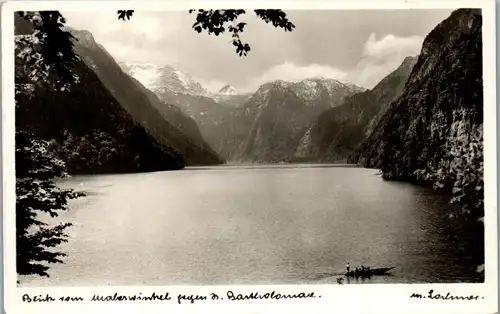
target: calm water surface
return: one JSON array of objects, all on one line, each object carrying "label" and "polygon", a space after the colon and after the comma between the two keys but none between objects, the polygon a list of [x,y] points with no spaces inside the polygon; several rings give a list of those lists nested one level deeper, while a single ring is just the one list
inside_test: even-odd
[{"label": "calm water surface", "polygon": [[375,170],[349,167],[267,166],[195,168],[179,171],[118,175],[77,176],[66,181],[60,185],[88,192],[88,196],[71,203],[71,209],[58,219],[73,222],[69,241],[59,248],[68,254],[65,264],[52,265],[50,278],[22,277],[20,281],[22,286],[56,285],[167,285],[220,284],[293,284],[336,283],[336,278],[344,272],[346,262],[374,267],[396,266],[389,276],[372,277],[364,283],[464,282],[478,280],[470,256],[460,250],[468,241],[461,238],[458,226],[444,214],[451,209],[447,199],[430,190],[403,183],[382,181]]}]

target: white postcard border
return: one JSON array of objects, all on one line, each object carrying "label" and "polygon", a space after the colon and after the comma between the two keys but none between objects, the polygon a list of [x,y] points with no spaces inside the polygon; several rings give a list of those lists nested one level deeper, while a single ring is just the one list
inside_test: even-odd
[{"label": "white postcard border", "polygon": [[[3,3],[1,12],[2,34],[2,138],[4,260],[4,300],[6,313],[79,313],[115,311],[122,313],[132,312],[159,313],[187,313],[213,311],[220,313],[252,313],[277,312],[298,313],[311,312],[396,313],[492,313],[497,311],[497,168],[496,97],[495,2],[486,0],[458,1],[341,1],[264,1],[216,0],[210,2],[210,7],[225,8],[260,8],[277,7],[285,10],[304,9],[381,9],[454,8],[469,7],[482,8],[483,18],[483,57],[484,108],[485,216],[485,249],[486,255],[485,268],[486,278],[483,284],[405,284],[365,285],[220,286],[121,287],[51,288],[18,288],[16,284],[15,258],[15,192],[14,155],[14,97],[13,12],[21,10],[42,10],[81,11],[110,10],[110,18],[115,18],[114,11],[121,9],[148,10],[182,10],[207,7],[207,1],[173,0],[168,2],[128,1],[19,1]],[[103,302],[74,302],[30,303],[22,302],[22,294],[84,297],[89,299],[95,294],[104,295],[123,294],[153,294],[168,293],[173,299],[169,301]],[[280,294],[313,292],[317,297],[313,299],[234,301],[227,300],[227,291],[244,294],[255,292],[262,294],[273,291]],[[461,296],[477,295],[479,299],[474,301],[441,301],[429,299],[410,298],[411,294],[416,293],[426,296],[430,290],[442,294]],[[225,300],[186,302],[179,305],[176,298],[179,293],[189,295],[209,295],[215,293]]]}]

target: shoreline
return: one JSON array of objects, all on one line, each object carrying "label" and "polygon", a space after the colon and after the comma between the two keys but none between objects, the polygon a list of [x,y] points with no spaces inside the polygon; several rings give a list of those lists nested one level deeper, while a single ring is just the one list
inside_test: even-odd
[{"label": "shoreline", "polygon": [[184,169],[141,172],[132,172],[124,173],[126,172],[114,173],[100,173],[78,174],[69,174],[69,178],[61,178],[55,181],[62,182],[77,178],[112,176],[129,175],[135,175],[157,173],[167,173],[172,172],[172,173],[185,171],[202,170],[232,170],[255,169],[270,169],[315,168],[361,168],[369,170],[379,170],[375,168],[365,168],[358,164],[336,163],[280,163],[282,164],[274,163],[236,163],[232,164],[211,165],[189,166],[182,168]]}]

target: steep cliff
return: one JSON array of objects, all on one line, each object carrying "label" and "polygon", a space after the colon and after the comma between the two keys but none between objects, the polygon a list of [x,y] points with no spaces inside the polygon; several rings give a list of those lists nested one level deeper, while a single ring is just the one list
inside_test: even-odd
[{"label": "steep cliff", "polygon": [[314,122],[302,138],[295,154],[296,159],[335,162],[345,162],[349,156],[366,137],[378,123],[392,101],[401,94],[410,73],[416,61],[416,57],[407,57],[400,66],[377,84],[374,88],[347,98],[342,105],[325,111]]},{"label": "steep cliff", "polygon": [[358,162],[367,167],[381,168],[384,178],[430,184],[453,193],[453,202],[461,204],[464,212],[469,213],[473,212],[479,216],[483,216],[483,94],[482,71],[482,19],[480,10],[468,9],[461,9],[453,12],[449,17],[434,28],[425,39],[420,55],[401,96],[393,102],[372,133],[353,155],[351,161]]}]

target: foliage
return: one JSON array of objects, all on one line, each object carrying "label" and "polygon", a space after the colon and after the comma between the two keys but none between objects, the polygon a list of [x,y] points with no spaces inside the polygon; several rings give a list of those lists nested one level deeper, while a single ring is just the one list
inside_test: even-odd
[{"label": "foliage", "polygon": [[49,250],[66,241],[67,236],[63,231],[72,224],[68,223],[61,223],[55,226],[50,226],[39,219],[44,213],[53,218],[58,216],[59,212],[67,209],[68,200],[83,196],[85,194],[68,189],[62,189],[56,186],[53,179],[66,177],[65,164],[50,151],[50,143],[40,140],[31,134],[20,131],[16,133],[16,225],[17,273],[24,275],[38,274],[36,275],[47,276],[48,267],[43,263],[62,263],[61,257],[66,255],[62,253]]},{"label": "foliage", "polygon": [[74,136],[67,130],[65,130],[64,139],[61,149],[61,155],[65,157],[68,163],[75,165],[77,171],[86,170],[87,173],[108,163],[116,158],[119,154],[118,150],[120,147],[116,145],[116,139],[112,137],[107,133],[103,131],[95,131],[90,134],[86,134],[80,138]]},{"label": "foliage", "polygon": [[[123,108],[92,70],[79,58],[73,58],[70,71],[78,79],[73,81],[69,91],[69,84],[58,89],[48,77],[31,80],[30,75],[36,67],[27,66],[23,59],[16,57],[16,129],[33,134],[41,139],[54,142],[59,158],[66,162],[68,172],[72,174],[79,173],[96,173],[149,171],[178,169],[183,166],[183,158],[164,145],[160,145],[132,115]],[[16,18],[16,38],[29,38],[34,29],[30,20]],[[134,100],[143,113],[147,111],[144,99]],[[27,46],[18,44],[15,51],[17,56]],[[159,131],[166,128],[162,125],[158,125]],[[72,42],[78,39],[68,35]],[[163,121],[156,110],[157,119]]]},{"label": "foliage", "polygon": [[[35,134],[42,139],[49,141],[54,140],[58,157],[65,161],[70,174],[86,173],[115,173],[180,169],[183,165],[183,156],[173,153],[169,147],[160,144],[139,121],[134,120],[133,115],[126,110],[111,94],[94,72],[87,67],[81,62],[77,62],[74,67],[80,78],[79,82],[71,85],[71,92],[50,90],[41,87],[35,86],[32,98],[28,98],[23,95],[18,95],[16,114],[16,128]],[[136,102],[138,108],[144,113],[149,112],[145,109],[149,104],[144,99]],[[166,133],[165,124],[158,124],[159,132]],[[157,120],[163,121],[158,112],[155,111]]]},{"label": "foliage", "polygon": [[[51,226],[40,220],[44,213],[53,218],[58,216],[59,212],[67,210],[68,200],[85,195],[74,191],[62,189],[56,186],[53,180],[66,176],[65,163],[54,155],[49,143],[41,140],[32,134],[16,129],[15,145],[16,149],[16,230],[17,270],[18,274],[48,276],[46,263],[61,263],[64,253],[50,250],[66,241],[67,235],[63,232],[71,223],[61,223],[55,226]],[[43,12],[21,12],[17,14],[32,25],[32,34],[25,33],[15,37],[16,55],[15,87],[16,93],[16,112],[19,108],[18,101],[26,101],[33,98],[34,86],[42,86],[46,89],[57,90],[67,90],[77,79],[71,64],[78,59],[72,50],[71,35],[60,28],[65,22],[58,12],[47,11]]]},{"label": "foliage", "polygon": [[[61,28],[64,26],[65,20],[58,11],[36,11],[34,12],[17,12],[20,17],[29,22],[31,29],[29,33],[16,36],[15,41],[16,47],[19,51],[16,55],[18,61],[22,63],[27,74],[27,78],[33,83],[38,83],[42,82],[57,90],[65,90],[72,83],[78,80],[73,68],[73,63],[80,58],[73,52],[73,43],[74,37],[67,31]],[[23,76],[16,75],[16,83],[20,83]]]},{"label": "foliage", "polygon": [[[243,43],[240,38],[240,35],[244,30],[247,23],[243,22],[238,22],[238,18],[246,13],[244,9],[212,10],[205,10],[201,9],[197,10],[191,9],[189,13],[197,13],[196,20],[192,27],[198,33],[205,31],[209,34],[214,34],[217,36],[224,33],[226,30],[232,34],[232,43],[236,48],[236,53],[240,56],[246,56],[251,49],[248,43]],[[283,29],[291,32],[295,26],[287,17],[286,13],[278,9],[260,9],[254,11],[257,17],[267,23],[271,23],[274,27]],[[118,19],[128,20],[133,16],[134,10],[118,10]]]}]

